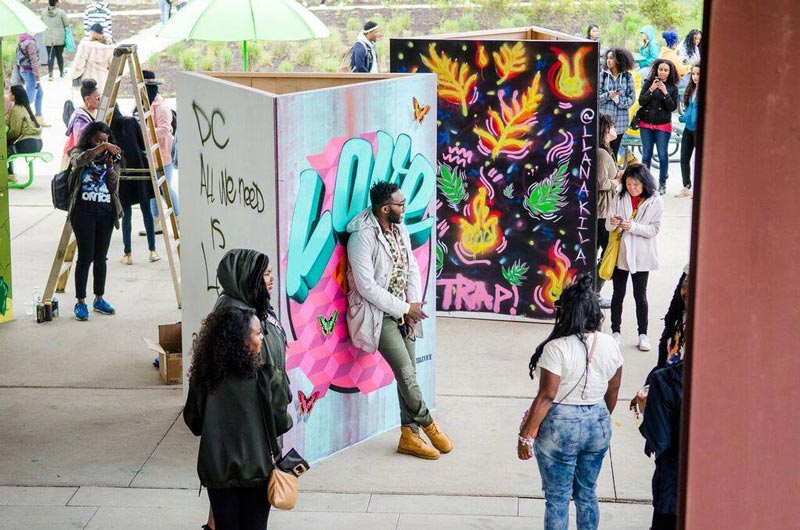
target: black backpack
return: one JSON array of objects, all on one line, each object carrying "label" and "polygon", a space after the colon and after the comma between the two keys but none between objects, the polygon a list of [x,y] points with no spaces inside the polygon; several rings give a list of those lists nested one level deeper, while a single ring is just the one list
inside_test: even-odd
[{"label": "black backpack", "polygon": [[68,182],[71,168],[69,168],[55,175],[51,181],[51,193],[53,206],[57,209],[68,211],[70,199],[69,186]]}]

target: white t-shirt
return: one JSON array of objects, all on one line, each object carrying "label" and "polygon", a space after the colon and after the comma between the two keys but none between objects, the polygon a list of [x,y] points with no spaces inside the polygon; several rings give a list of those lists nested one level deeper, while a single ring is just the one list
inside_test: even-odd
[{"label": "white t-shirt", "polygon": [[541,368],[561,377],[560,385],[554,402],[573,405],[592,405],[602,401],[607,390],[608,382],[623,364],[623,358],[619,348],[612,336],[598,331],[596,335],[596,344],[592,360],[588,364],[588,373],[586,369],[587,351],[591,351],[593,337],[592,333],[584,335],[586,348],[577,336],[562,337],[549,342],[544,348],[536,368],[537,374],[541,378]]}]

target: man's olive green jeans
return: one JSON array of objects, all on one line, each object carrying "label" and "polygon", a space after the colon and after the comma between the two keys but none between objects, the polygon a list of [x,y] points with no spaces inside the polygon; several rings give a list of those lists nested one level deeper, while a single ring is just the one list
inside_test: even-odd
[{"label": "man's olive green jeans", "polygon": [[389,315],[384,315],[379,342],[379,351],[392,369],[397,383],[400,411],[401,425],[409,427],[415,432],[419,433],[419,426],[427,427],[433,422],[432,418],[424,401],[421,390],[417,382],[415,352],[415,341],[410,338],[403,339],[398,324]]}]

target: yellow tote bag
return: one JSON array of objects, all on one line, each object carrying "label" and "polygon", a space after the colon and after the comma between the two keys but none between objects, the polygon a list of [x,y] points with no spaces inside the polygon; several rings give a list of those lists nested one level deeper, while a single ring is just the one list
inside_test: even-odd
[{"label": "yellow tote bag", "polygon": [[598,275],[601,279],[608,280],[612,278],[614,269],[615,269],[619,254],[621,234],[619,230],[615,230],[609,234],[609,241],[603,253],[603,257],[598,271]]},{"label": "yellow tote bag", "polygon": [[[609,239],[608,244],[604,250],[602,259],[598,271],[598,275],[601,279],[608,280],[612,278],[618,259],[622,234],[619,229],[616,229],[609,234]],[[638,212],[638,208],[633,211],[629,220],[633,220]]]}]

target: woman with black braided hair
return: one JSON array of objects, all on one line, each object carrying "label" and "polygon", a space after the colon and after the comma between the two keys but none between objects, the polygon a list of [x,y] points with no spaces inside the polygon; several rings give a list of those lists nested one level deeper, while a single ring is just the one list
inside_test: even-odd
[{"label": "woman with black braided hair", "polygon": [[529,363],[529,372],[532,379],[537,373],[540,380],[538,394],[523,419],[518,440],[518,458],[528,460],[535,454],[542,480],[546,503],[544,528],[568,528],[570,497],[574,498],[577,511],[577,528],[581,530],[598,529],[599,512],[596,494],[596,481],[611,438],[610,414],[616,405],[622,374],[623,359],[618,346],[612,336],[600,332],[603,316],[589,275],[584,274],[577,277],[574,283],[564,290],[559,300],[554,328],[549,337],[537,347]]}]

